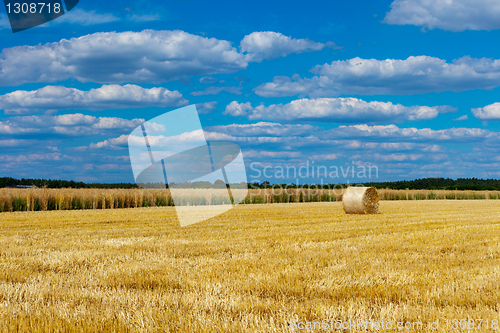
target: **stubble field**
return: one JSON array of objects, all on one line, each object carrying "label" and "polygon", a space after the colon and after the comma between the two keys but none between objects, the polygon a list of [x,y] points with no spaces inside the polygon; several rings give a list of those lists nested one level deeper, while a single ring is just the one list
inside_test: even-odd
[{"label": "stubble field", "polygon": [[[259,205],[243,205],[208,221],[183,228],[178,227],[174,207],[166,207],[102,210],[79,210],[0,213],[0,331],[5,332],[272,332],[288,332],[295,326],[290,321],[305,323],[326,320],[340,323],[360,320],[390,323],[395,327],[391,331],[429,331],[426,323],[439,321],[439,328],[431,332],[448,332],[444,320],[467,319],[500,320],[500,203],[495,200],[434,200],[430,201],[382,201],[379,215],[345,215],[340,202],[298,203]],[[423,329],[398,330],[395,326],[399,323],[423,322]],[[453,331],[494,331],[483,327]],[[364,331],[359,327],[345,332]]]}]

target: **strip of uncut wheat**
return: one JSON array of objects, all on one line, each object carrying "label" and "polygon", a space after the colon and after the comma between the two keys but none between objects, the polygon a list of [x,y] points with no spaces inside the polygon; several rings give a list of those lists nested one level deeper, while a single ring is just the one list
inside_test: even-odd
[{"label": "strip of uncut wheat", "polygon": [[[165,206],[170,206],[174,204],[170,191],[163,189],[37,189],[8,189],[2,188],[0,192],[0,212],[22,211],[69,210],[92,209],[108,209]],[[243,203],[249,204],[305,202],[327,202],[342,201],[343,188],[326,189],[284,188],[250,189]],[[461,200],[500,199],[500,191],[459,191],[437,190],[402,190],[380,189],[379,194],[381,200]],[[177,189],[177,205],[224,204],[227,191],[223,189],[204,190],[196,189]]]}]

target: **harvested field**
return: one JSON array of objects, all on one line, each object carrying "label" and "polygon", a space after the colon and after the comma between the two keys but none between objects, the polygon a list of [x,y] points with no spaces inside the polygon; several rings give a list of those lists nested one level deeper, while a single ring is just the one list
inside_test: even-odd
[{"label": "harvested field", "polygon": [[[380,203],[380,213],[376,215],[345,215],[341,202],[323,203],[298,203],[263,205],[243,205],[208,221],[183,228],[177,227],[174,207],[101,210],[26,212],[0,213],[0,332],[7,332],[161,332],[291,332],[290,320],[319,321],[325,319],[344,322],[359,320],[422,323],[439,320],[439,329],[431,332],[448,332],[444,320],[467,319],[500,320],[500,200],[386,201]],[[484,326],[474,330],[460,329],[452,331],[488,331]]]}]

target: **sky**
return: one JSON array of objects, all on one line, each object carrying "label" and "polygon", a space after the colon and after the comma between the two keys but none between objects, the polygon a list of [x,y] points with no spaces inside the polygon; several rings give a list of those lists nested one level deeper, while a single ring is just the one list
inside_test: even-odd
[{"label": "sky", "polygon": [[4,6],[0,11],[0,177],[60,179],[90,182],[134,182],[128,147],[128,135],[146,121],[184,106],[196,104],[205,136],[210,141],[234,142],[241,147],[249,181],[268,181],[272,183],[353,183],[404,180],[432,177],[459,178],[500,178],[500,3],[496,0],[370,0],[307,2],[287,1],[97,1],[81,0],[75,8],[61,17],[37,27],[12,33]]}]

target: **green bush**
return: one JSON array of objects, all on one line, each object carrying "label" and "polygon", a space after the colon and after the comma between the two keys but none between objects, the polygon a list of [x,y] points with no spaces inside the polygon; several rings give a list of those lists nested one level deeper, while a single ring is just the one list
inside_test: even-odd
[{"label": "green bush", "polygon": [[472,198],[474,200],[481,200],[485,199],[485,194],[473,193]]},{"label": "green bush", "polygon": [[252,203],[255,204],[264,204],[265,202],[265,200],[263,196],[256,196],[252,197]]},{"label": "green bush", "polygon": [[14,211],[26,211],[27,209],[27,203],[25,198],[19,197],[14,197],[16,198],[12,198],[12,203],[11,203],[13,212]]}]

